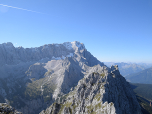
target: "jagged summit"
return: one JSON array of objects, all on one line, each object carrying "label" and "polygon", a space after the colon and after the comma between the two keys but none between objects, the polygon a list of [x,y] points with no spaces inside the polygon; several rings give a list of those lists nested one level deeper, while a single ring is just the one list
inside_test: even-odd
[{"label": "jagged summit", "polygon": [[0,114],[21,114],[23,113],[19,112],[10,106],[5,103],[0,103]]},{"label": "jagged summit", "polygon": [[8,43],[4,43],[0,44],[1,45],[8,47],[13,47],[13,44],[10,42],[6,42]]},{"label": "jagged summit", "polygon": [[[42,47],[46,48],[51,45],[55,45],[57,47],[63,45],[68,49],[74,49],[74,50],[78,49],[82,50],[80,49],[85,49],[85,48],[84,44],[79,42],[80,41],[75,41],[71,42],[66,42],[59,44],[58,43],[54,44],[55,43],[51,44],[46,44],[42,46]],[[9,42],[5,43],[0,44],[1,46],[10,47],[14,47],[13,43]],[[40,47],[38,47],[32,48],[31,46],[31,49],[36,49]],[[24,48],[21,46],[17,47],[15,48]],[[24,49],[26,49],[25,47]],[[30,49],[29,47],[28,49]]]},{"label": "jagged summit", "polygon": [[105,66],[100,67],[100,70],[98,64],[93,70],[97,72],[88,73],[84,78],[79,81],[77,86],[74,88],[67,94],[63,96],[58,98],[54,104],[53,104],[48,108],[44,111],[43,111],[39,114],[142,114],[141,109],[133,92],[128,82],[126,82],[125,78],[120,75],[119,71],[117,66],[112,66],[109,70],[108,68],[107,70]]},{"label": "jagged summit", "polygon": [[[70,110],[75,113],[80,114],[81,112],[85,114],[89,114],[91,110],[91,112],[96,112],[100,114],[100,112],[115,114],[115,113],[124,114],[120,112],[130,112],[126,114],[136,114],[137,110],[140,114],[140,110],[136,101],[136,99],[129,85],[125,80],[120,74],[117,66],[113,66],[109,68],[92,55],[85,47],[82,43],[76,41],[74,42],[67,42],[60,44],[49,44],[34,48],[26,48],[20,47],[16,48],[10,43],[4,44],[0,44],[0,98],[1,96],[0,102],[4,102],[8,103],[16,109],[21,112],[25,114],[38,114],[56,101],[60,101],[59,98],[63,98],[63,96],[69,96],[64,101],[60,104],[55,103],[52,107],[53,109],[48,108],[48,111],[53,110],[60,111],[68,114]],[[59,105],[59,109],[55,107]],[[70,95],[71,91],[74,94]],[[62,110],[60,110],[60,106]]]},{"label": "jagged summit", "polygon": [[74,53],[79,52],[82,50],[86,49],[85,48],[84,44],[81,43],[77,41],[73,41],[75,42],[66,42],[62,44],[49,44],[38,47],[32,48],[14,47],[12,43],[9,42],[7,43],[0,44],[0,54],[1,56],[0,65],[11,64],[9,65],[19,64],[21,62],[36,61],[47,58],[52,59],[65,59],[65,57],[70,57],[74,55]]},{"label": "jagged summit", "polygon": [[21,47],[15,48],[13,45],[11,48],[7,48],[7,45],[3,47],[4,43],[0,45],[0,94],[1,97],[0,102],[10,102],[12,106],[25,114],[37,114],[48,105],[50,105],[60,96],[68,93],[72,87],[76,86],[79,80],[83,78],[86,73],[93,69],[92,67],[96,65],[104,66],[104,64],[98,60],[89,52],[87,50],[83,44],[79,42],[75,41],[76,42],[67,42],[60,44],[49,44],[34,48],[25,48]]},{"label": "jagged summit", "polygon": [[66,42],[62,44],[68,49],[75,49],[73,50],[81,49],[79,50],[85,49],[85,48],[84,44],[77,41],[73,41],[75,42]]}]

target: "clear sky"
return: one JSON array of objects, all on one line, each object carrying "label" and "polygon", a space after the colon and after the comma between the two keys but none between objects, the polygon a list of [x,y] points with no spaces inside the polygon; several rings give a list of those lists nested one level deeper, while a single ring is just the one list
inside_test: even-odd
[{"label": "clear sky", "polygon": [[45,44],[69,42],[74,41],[79,41],[85,44],[85,47],[96,57],[100,60],[104,62],[147,62],[152,63],[152,0],[0,0],[0,43],[12,42],[15,47],[22,46],[26,48],[37,47]]}]

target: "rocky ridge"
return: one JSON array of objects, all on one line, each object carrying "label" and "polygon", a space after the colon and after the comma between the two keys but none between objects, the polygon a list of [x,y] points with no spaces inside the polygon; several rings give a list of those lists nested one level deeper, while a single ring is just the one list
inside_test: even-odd
[{"label": "rocky ridge", "polygon": [[5,103],[0,103],[0,114],[21,114],[23,113],[19,112],[10,106]]},{"label": "rocky ridge", "polygon": [[[129,86],[125,80],[120,74],[118,70],[117,66],[109,68],[105,66],[102,62],[98,61],[85,47],[82,43],[76,41],[74,42],[66,42],[62,44],[50,44],[35,48],[27,48],[19,47],[15,48],[12,43],[8,43],[0,44],[0,102],[5,102],[24,114],[38,114],[39,112],[44,113],[48,112],[49,113],[100,113],[102,112],[107,113],[116,113],[120,114],[127,111],[131,114],[135,113],[139,111],[140,114],[140,108],[132,91]],[[40,112],[46,108],[48,109],[42,112]],[[51,104],[52,109],[48,108]]]},{"label": "rocky ridge", "polygon": [[128,82],[126,82],[125,78],[120,75],[118,68],[118,66],[113,66],[110,68],[105,67],[107,66],[102,66],[98,65],[91,68],[90,72],[84,76],[84,78],[79,81],[77,86],[75,88],[71,88],[71,91],[67,94],[58,98],[55,103],[53,103],[50,107],[45,110],[44,110],[39,114],[142,114],[141,109],[135,96]]},{"label": "rocky ridge", "polygon": [[0,63],[1,67],[3,65],[13,65],[18,64],[22,62],[39,61],[45,61],[45,59],[57,59],[55,60],[61,59],[65,59],[63,58],[73,56],[74,52],[77,52],[85,48],[84,44],[83,44],[79,42],[75,41],[76,42],[66,42],[62,44],[50,44],[38,47],[32,48],[14,47],[12,43],[9,42],[7,43],[0,44],[0,54],[1,56]]},{"label": "rocky ridge", "polygon": [[91,71],[93,66],[99,64],[104,67],[104,64],[96,59],[91,53],[87,51],[87,50],[83,44],[75,41],[76,42],[68,42],[61,44],[50,44],[35,48],[31,48],[15,47],[10,43],[0,44],[0,98],[0,102],[5,102],[16,108],[17,110],[26,114],[37,114],[43,109],[50,105],[60,96],[66,94],[70,91],[70,88],[76,86],[79,80],[83,78],[86,72]]}]

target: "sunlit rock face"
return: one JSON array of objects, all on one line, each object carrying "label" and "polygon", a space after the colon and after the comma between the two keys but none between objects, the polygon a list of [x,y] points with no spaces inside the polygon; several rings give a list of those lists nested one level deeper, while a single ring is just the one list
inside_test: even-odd
[{"label": "sunlit rock face", "polygon": [[25,114],[36,114],[50,105],[55,101],[58,97],[68,93],[72,87],[75,87],[80,79],[84,78],[84,75],[94,69],[93,66],[97,65],[104,66],[104,64],[96,59],[85,47],[82,43],[76,41],[74,42],[66,42],[62,44],[50,44],[39,47],[33,48],[14,47],[12,43],[8,43],[0,44],[0,102],[5,102],[9,104]]},{"label": "sunlit rock face", "polygon": [[120,74],[118,68],[118,66],[113,66],[110,68],[105,67],[107,66],[102,66],[98,65],[91,68],[90,69],[88,73],[84,77],[84,78],[79,81],[77,85],[73,88],[71,88],[71,91],[67,94],[58,98],[55,103],[53,103],[50,107],[45,110],[44,110],[39,114],[142,114],[141,109],[133,92],[129,84]]},{"label": "sunlit rock face", "polygon": [[[110,68],[106,67],[103,63],[97,60],[85,47],[82,43],[76,41],[74,42],[66,42],[62,44],[50,44],[39,47],[33,48],[14,47],[12,43],[8,43],[0,44],[0,102],[4,102],[11,105],[16,109],[24,114],[36,114],[40,113],[63,114],[89,114],[93,113],[102,114],[141,114],[139,105],[133,92],[129,85],[126,81],[120,74],[118,70],[118,66],[113,66]],[[45,109],[45,111],[41,111]]]},{"label": "sunlit rock face", "polygon": [[64,59],[65,57],[69,57],[74,55],[75,52],[79,52],[81,50],[85,49],[85,45],[79,42],[75,41],[76,42],[66,42],[62,44],[50,44],[39,47],[33,48],[27,48],[19,47],[15,48],[11,42],[0,44],[0,53],[1,57],[0,61],[0,65],[4,65],[6,64],[10,65],[19,64],[21,62],[37,61],[42,59],[42,60],[46,58],[52,59],[56,59],[56,60],[60,59]]}]

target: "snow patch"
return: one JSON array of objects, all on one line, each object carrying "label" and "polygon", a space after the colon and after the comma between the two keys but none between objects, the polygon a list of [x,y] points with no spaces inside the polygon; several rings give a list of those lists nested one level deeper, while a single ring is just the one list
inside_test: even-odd
[{"label": "snow patch", "polygon": [[62,59],[65,59],[66,57],[62,55]]},{"label": "snow patch", "polygon": [[67,55],[67,57],[73,57],[73,53],[69,53],[71,54]]},{"label": "snow patch", "polygon": [[56,47],[59,47],[59,44],[55,44]]},{"label": "snow patch", "polygon": [[69,50],[73,50],[72,49],[76,50],[81,49],[79,50],[85,49],[85,48],[84,44],[77,41],[73,41],[75,42],[66,42],[62,44]]},{"label": "snow patch", "polygon": [[54,55],[52,58],[53,59],[55,59]]},{"label": "snow patch", "polygon": [[55,60],[61,60],[61,57],[54,57],[53,55],[52,59]]},{"label": "snow patch", "polygon": [[71,42],[66,42],[62,44],[68,49],[71,50],[72,48],[72,46]]},{"label": "snow patch", "polygon": [[60,57],[58,57],[54,59],[58,60],[62,60],[61,59]]},{"label": "snow patch", "polygon": [[75,47],[80,48],[81,47],[81,43],[76,41],[72,42],[71,42],[73,49]]},{"label": "snow patch", "polygon": [[71,53],[70,54],[66,56],[66,57],[62,55],[61,57],[54,57],[53,55],[52,60],[62,60],[66,58],[67,57],[73,57],[73,55],[75,54]]}]

